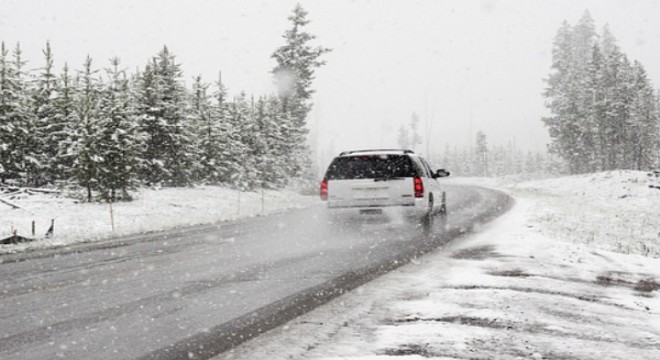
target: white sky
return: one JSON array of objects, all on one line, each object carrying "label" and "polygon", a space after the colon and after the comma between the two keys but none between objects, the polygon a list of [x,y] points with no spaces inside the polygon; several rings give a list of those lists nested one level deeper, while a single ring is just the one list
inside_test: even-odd
[{"label": "white sky", "polygon": [[[543,149],[549,138],[540,120],[545,111],[541,94],[550,68],[551,43],[563,19],[575,24],[585,9],[589,9],[599,29],[607,22],[626,54],[644,63],[655,85],[660,87],[660,27],[653,17],[660,15],[660,0],[575,0],[553,1],[509,0],[455,1],[393,0],[354,1],[348,0],[302,1],[302,5],[309,13],[309,31],[317,35],[316,43],[334,49],[326,58],[328,64],[317,72],[315,106],[309,122],[316,130],[321,148],[332,153],[347,149],[375,147],[397,147],[396,132],[401,124],[408,123],[413,111],[422,117],[422,131],[427,118],[431,125],[431,151],[472,144],[477,130],[485,131],[489,144],[504,144],[513,140],[522,149]],[[31,68],[42,66],[42,50],[46,41],[51,41],[58,68],[65,62],[78,69],[88,53],[99,67],[107,66],[109,57],[118,56],[129,70],[140,68],[166,44],[181,63],[188,83],[196,73],[213,83],[222,69],[224,83],[234,95],[242,90],[257,95],[272,92],[271,69],[274,63],[269,54],[282,43],[281,36],[289,26],[287,18],[297,1],[293,0],[221,0],[88,0],[0,0],[0,37],[10,48],[19,40]],[[425,145],[416,150],[425,153]]]}]

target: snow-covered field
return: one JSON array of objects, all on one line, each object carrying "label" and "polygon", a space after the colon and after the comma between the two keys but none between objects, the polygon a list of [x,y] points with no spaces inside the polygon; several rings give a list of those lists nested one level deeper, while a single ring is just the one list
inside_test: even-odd
[{"label": "snow-covered field", "polygon": [[521,182],[511,180],[455,179],[454,183],[468,183],[501,188],[516,198],[516,204],[510,212],[480,229],[479,233],[454,241],[437,251],[365,285],[287,324],[218,357],[225,359],[388,359],[392,358],[483,359],[660,359],[660,190],[648,186],[659,184],[644,173],[626,171]]},{"label": "snow-covered field", "polygon": [[[79,203],[71,198],[59,197],[49,194],[34,193],[29,195],[25,192],[10,196],[0,193],[1,198],[21,207],[16,209],[0,201],[0,239],[10,236],[13,228],[19,235],[32,238],[32,221],[35,221],[35,232],[37,241],[15,245],[0,245],[0,253],[17,252],[32,249],[59,246],[80,242],[90,242],[117,236],[147,232],[190,225],[210,223],[269,214],[287,209],[306,206],[318,201],[316,197],[302,196],[292,191],[265,191],[262,199],[262,192],[241,192],[221,187],[203,186],[202,187],[186,188],[141,189],[135,196],[135,200],[131,202],[121,202],[112,204],[112,218],[109,203]],[[51,219],[55,220],[53,237],[43,238],[51,223]]]}]

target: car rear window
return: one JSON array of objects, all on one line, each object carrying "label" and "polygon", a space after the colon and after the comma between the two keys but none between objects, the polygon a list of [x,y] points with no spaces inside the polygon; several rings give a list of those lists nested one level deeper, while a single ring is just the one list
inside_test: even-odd
[{"label": "car rear window", "polygon": [[331,180],[354,179],[368,179],[406,177],[413,177],[418,176],[414,165],[412,161],[408,156],[402,155],[359,155],[361,156],[339,157],[335,158],[330,165],[326,174],[326,179]]}]

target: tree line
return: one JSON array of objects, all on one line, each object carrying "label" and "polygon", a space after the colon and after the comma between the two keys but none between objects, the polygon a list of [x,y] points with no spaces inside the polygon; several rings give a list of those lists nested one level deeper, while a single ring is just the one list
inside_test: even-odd
[{"label": "tree line", "polygon": [[19,43],[10,52],[3,42],[0,47],[0,183],[37,187],[51,186],[84,188],[88,202],[96,199],[129,200],[131,191],[140,185],[157,186],[187,186],[193,184],[225,184],[244,190],[260,187],[275,188],[283,186],[292,178],[304,176],[310,160],[306,142],[306,118],[311,108],[312,84],[315,69],[325,64],[319,57],[331,50],[309,45],[314,36],[304,31],[307,12],[298,4],[290,17],[291,27],[283,36],[284,43],[271,54],[277,65],[272,70],[279,93],[255,97],[243,93],[230,99],[220,77],[211,85],[198,76],[194,78],[191,90],[185,86],[182,69],[174,54],[165,46],[143,68],[132,74],[123,69],[119,58],[111,58],[107,67],[98,70],[89,55],[80,69],[72,71],[66,64],[58,74],[54,68],[54,56],[49,43],[45,46],[43,67],[28,72]]},{"label": "tree line", "polygon": [[600,34],[596,32],[594,22],[589,13],[585,13],[574,27],[565,21],[559,29],[554,41],[552,52],[552,71],[547,80],[547,87],[544,93],[551,116],[543,119],[552,140],[550,150],[565,160],[571,173],[578,173],[624,169],[644,170],[660,165],[660,98],[641,63],[637,61],[631,61],[617,44],[616,40],[606,25]]},{"label": "tree line", "polygon": [[441,154],[432,156],[432,163],[439,164],[456,176],[499,177],[513,175],[533,175],[542,176],[550,174],[558,174],[565,171],[565,161],[544,151],[534,151],[521,149],[512,141],[505,145],[488,145],[486,133],[477,131],[475,144],[470,147],[457,147],[451,148],[447,146]]}]

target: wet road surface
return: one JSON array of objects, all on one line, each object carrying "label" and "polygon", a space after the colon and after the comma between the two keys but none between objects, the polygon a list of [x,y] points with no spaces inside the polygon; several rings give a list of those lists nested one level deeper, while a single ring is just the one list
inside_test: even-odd
[{"label": "wet road surface", "polygon": [[272,216],[130,237],[91,244],[0,257],[0,359],[156,359],[209,358],[282,323],[450,241],[455,240],[474,226],[505,211],[511,203],[510,198],[499,192],[475,187],[447,186],[448,216],[436,218],[430,229],[397,219],[369,218],[364,221],[332,222],[322,205]]}]

